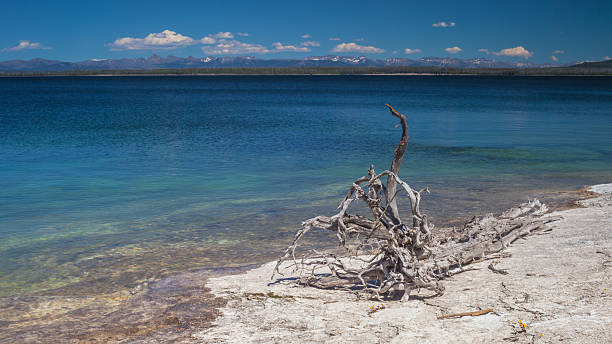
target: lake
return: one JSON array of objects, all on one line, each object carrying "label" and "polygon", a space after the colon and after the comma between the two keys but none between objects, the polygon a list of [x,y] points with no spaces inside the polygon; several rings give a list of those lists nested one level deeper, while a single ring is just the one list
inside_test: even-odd
[{"label": "lake", "polygon": [[302,220],[320,214],[332,214],[353,180],[365,174],[371,162],[378,172],[388,168],[401,132],[384,104],[388,103],[407,116],[411,140],[399,176],[416,188],[428,186],[432,193],[423,199],[423,207],[437,225],[451,225],[475,215],[499,211],[532,197],[551,197],[558,191],[578,189],[585,185],[612,182],[612,78],[595,77],[382,76],[150,76],[144,77],[78,77],[0,78],[0,263],[0,296],[31,295],[86,295],[110,293],[183,271],[201,268],[240,266],[272,260],[288,245]]}]

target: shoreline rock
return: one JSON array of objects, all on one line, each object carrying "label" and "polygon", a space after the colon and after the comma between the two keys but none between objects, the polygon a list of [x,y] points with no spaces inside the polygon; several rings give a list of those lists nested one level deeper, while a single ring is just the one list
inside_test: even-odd
[{"label": "shoreline rock", "polygon": [[[487,342],[492,343],[521,342],[554,343],[564,341],[575,343],[604,343],[612,341],[612,290],[610,286],[612,270],[612,184],[603,184],[590,187],[600,196],[579,201],[584,207],[554,212],[550,216],[561,215],[563,219],[554,223],[552,231],[519,240],[505,251],[510,257],[497,260],[489,260],[470,265],[470,270],[445,280],[446,294],[438,297],[423,291],[413,295],[408,302],[390,301],[381,303],[351,292],[322,290],[299,286],[294,283],[294,274],[270,282],[274,261],[242,274],[210,278],[207,284],[213,294],[230,300],[221,310],[223,315],[213,322],[217,326],[194,333],[191,340],[198,343],[301,342],[319,343],[334,342],[362,343],[367,342],[414,343],[420,342],[453,343]],[[490,309],[494,311],[483,315],[443,319],[436,317],[448,314]],[[508,274],[494,272],[501,269]],[[494,269],[487,268],[493,262]]]}]

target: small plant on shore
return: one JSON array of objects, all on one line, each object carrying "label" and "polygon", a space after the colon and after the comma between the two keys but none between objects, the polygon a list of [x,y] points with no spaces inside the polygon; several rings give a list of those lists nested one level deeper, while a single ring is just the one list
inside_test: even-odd
[{"label": "small plant on shore", "polygon": [[383,304],[379,304],[381,305],[375,306],[373,305],[369,307],[368,312],[368,314],[372,314],[377,312],[386,308],[387,307]]}]

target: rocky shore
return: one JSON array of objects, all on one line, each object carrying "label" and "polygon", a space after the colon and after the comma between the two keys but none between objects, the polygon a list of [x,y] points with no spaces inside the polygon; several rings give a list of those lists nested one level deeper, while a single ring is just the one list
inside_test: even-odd
[{"label": "rocky shore", "polygon": [[[379,302],[353,292],[321,290],[295,285],[295,277],[288,269],[285,278],[270,281],[274,262],[238,275],[210,278],[206,284],[214,295],[228,300],[212,327],[192,334],[188,341],[198,343],[329,343],[333,342],[360,343],[500,343],[517,342],[556,343],[560,342],[583,343],[606,343],[612,341],[612,287],[612,183],[590,187],[600,196],[581,201],[578,208],[553,212],[550,216],[560,215],[563,219],[552,224],[553,230],[517,241],[505,251],[506,257],[473,264],[466,271],[445,280],[446,292],[442,297],[425,292],[415,293],[408,302],[395,301]],[[446,314],[493,310],[482,315],[440,318]]]}]

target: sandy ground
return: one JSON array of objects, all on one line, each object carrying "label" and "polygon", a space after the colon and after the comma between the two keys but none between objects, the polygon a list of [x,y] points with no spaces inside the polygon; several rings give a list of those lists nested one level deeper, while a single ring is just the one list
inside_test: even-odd
[{"label": "sandy ground", "polygon": [[[563,219],[553,224],[553,230],[515,242],[507,251],[511,256],[494,262],[496,268],[507,270],[507,275],[495,273],[487,268],[491,261],[485,261],[471,266],[477,270],[466,271],[446,280],[446,294],[439,297],[432,297],[425,292],[412,296],[408,302],[393,301],[380,303],[346,291],[327,291],[297,286],[288,274],[287,279],[270,281],[273,262],[243,274],[210,279],[207,285],[215,295],[229,300],[213,328],[194,333],[190,340],[197,343],[300,343],[504,343],[511,342],[560,343],[612,343],[612,184],[591,187],[601,196],[580,202],[586,207],[557,212]],[[485,315],[443,319],[436,319],[442,315],[490,308],[494,311]],[[371,306],[378,310],[372,313]]]}]

